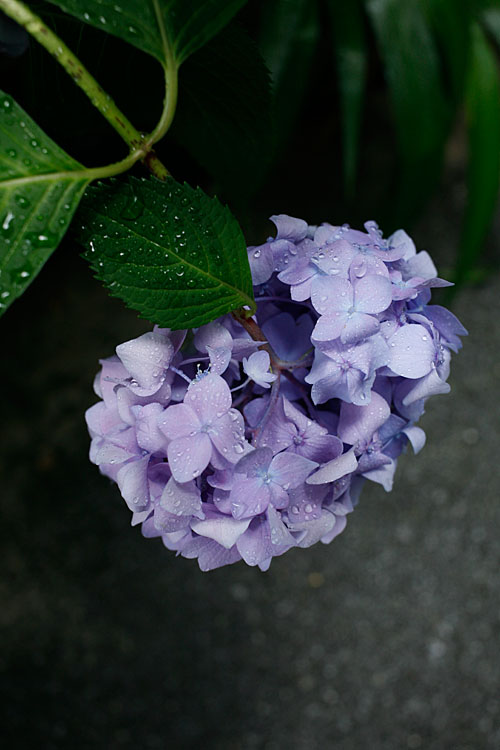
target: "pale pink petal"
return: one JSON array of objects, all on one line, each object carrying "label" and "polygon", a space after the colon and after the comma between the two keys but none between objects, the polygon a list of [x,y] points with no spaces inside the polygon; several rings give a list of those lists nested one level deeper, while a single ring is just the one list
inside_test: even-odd
[{"label": "pale pink petal", "polygon": [[322,466],[313,474],[306,479],[306,484],[314,485],[332,482],[356,470],[357,466],[357,462],[353,448],[348,451],[340,455]]},{"label": "pale pink petal", "polygon": [[244,533],[250,524],[251,518],[239,520],[230,516],[226,516],[219,514],[205,520],[192,522],[191,527],[193,531],[202,536],[212,539],[225,548],[230,549],[235,544],[242,533]]},{"label": "pale pink petal", "polygon": [[392,301],[392,286],[390,281],[381,275],[369,274],[357,280],[354,285],[354,303],[357,311],[367,313],[378,313],[387,309]]},{"label": "pale pink petal", "polygon": [[389,417],[391,412],[390,408],[386,401],[377,392],[372,392],[371,403],[365,406],[346,403],[341,404],[340,416],[338,428],[338,435],[344,443],[355,446],[361,445],[370,441],[377,429],[383,425]]},{"label": "pale pink petal", "polygon": [[198,476],[202,473],[209,463],[212,452],[212,444],[207,434],[199,432],[194,435],[186,437],[177,438],[171,441],[168,447],[167,455],[172,474],[175,480],[181,483],[189,481]]},{"label": "pale pink petal", "polygon": [[117,475],[117,481],[122,495],[130,509],[134,511],[142,510],[148,505],[150,498],[147,476],[147,472],[149,461],[149,455],[138,460],[127,463],[120,469]]},{"label": "pale pink petal", "polygon": [[435,345],[432,337],[424,326],[417,324],[407,324],[399,328],[388,341],[389,351],[388,367],[396,374],[412,379],[416,379],[428,374],[431,370],[435,354]]},{"label": "pale pink petal", "polygon": [[232,402],[232,396],[228,385],[224,379],[219,375],[215,374],[208,374],[190,385],[184,399],[184,403],[186,404],[196,413],[202,424],[206,424],[214,418],[219,418],[230,409]]},{"label": "pale pink petal", "polygon": [[184,404],[176,404],[170,406],[159,415],[158,420],[158,425],[160,429],[167,438],[172,439],[189,436],[197,432],[201,429],[201,424],[199,418],[191,408]]}]

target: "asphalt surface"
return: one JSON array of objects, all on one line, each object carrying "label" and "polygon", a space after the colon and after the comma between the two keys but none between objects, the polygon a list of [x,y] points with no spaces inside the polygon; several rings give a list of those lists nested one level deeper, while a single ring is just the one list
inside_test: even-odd
[{"label": "asphalt surface", "polygon": [[429,439],[421,455],[402,457],[392,493],[367,485],[344,533],[330,545],[292,551],[274,561],[266,574],[239,564],[204,575],[193,561],[176,558],[156,540],[146,540],[129,525],[129,514],[117,490],[87,460],[88,440],[82,412],[95,400],[90,387],[99,357],[109,356],[116,344],[142,332],[147,326],[100,289],[79,259],[60,257],[45,272],[67,282],[61,291],[36,283],[2,324],[1,574],[0,724],[8,748],[84,748],[248,750],[406,750],[497,750],[500,746],[500,435],[500,278],[491,278],[480,288],[463,290],[454,309],[471,334],[460,354],[452,361],[451,394],[430,399],[422,423]]}]

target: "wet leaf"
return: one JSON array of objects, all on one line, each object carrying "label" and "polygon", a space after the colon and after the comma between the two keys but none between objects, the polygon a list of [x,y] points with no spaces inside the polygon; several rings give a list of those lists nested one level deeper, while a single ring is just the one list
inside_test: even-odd
[{"label": "wet leaf", "polygon": [[227,24],[237,11],[245,4],[246,0],[124,0],[117,3],[113,0],[51,0],[59,7],[83,21],[109,33],[119,37],[158,59],[163,65],[167,64],[171,52],[177,65],[181,64],[185,59],[202,46]]},{"label": "wet leaf", "polygon": [[297,115],[306,93],[310,69],[320,33],[320,18],[317,0],[269,0],[264,5],[260,47],[265,61],[271,73],[275,98],[276,144],[277,151],[284,150],[293,128]]},{"label": "wet leaf", "polygon": [[468,197],[456,273],[456,281],[460,282],[469,275],[476,263],[487,231],[490,225],[497,202],[500,174],[500,84],[497,61],[494,52],[479,25],[475,24],[472,30],[472,40],[470,61],[466,83],[466,111],[468,124],[469,146],[469,159],[467,179]]},{"label": "wet leaf", "polygon": [[451,123],[451,107],[444,94],[442,74],[436,44],[426,19],[423,6],[416,0],[366,0],[366,8],[374,28],[380,54],[384,65],[395,125],[397,142],[401,165],[401,184],[394,206],[397,222],[407,222],[416,214],[430,194],[440,174],[444,144]]},{"label": "wet leaf", "polygon": [[83,167],[69,156],[52,141],[46,135],[11,97],[0,91],[0,314],[4,312],[14,300],[20,296],[38,273],[64,236],[88,181]]},{"label": "wet leaf", "polygon": [[178,329],[199,326],[242,306],[254,307],[252,285],[244,237],[237,222],[228,209],[215,198],[210,198],[199,189],[177,183],[171,178],[164,183],[155,179],[143,180],[133,178],[125,182],[116,182],[89,188],[79,214],[83,226],[77,239],[89,249],[85,254],[100,280],[104,282],[113,296],[119,297],[142,316],[163,327]]},{"label": "wet leaf", "polygon": [[329,0],[328,5],[331,17],[340,99],[343,147],[342,151],[344,182],[348,195],[352,197],[354,190],[358,157],[359,139],[367,73],[367,58],[368,54],[362,8],[359,0],[353,0],[349,3],[340,3],[336,0]]},{"label": "wet leaf", "polygon": [[239,26],[231,24],[186,63],[181,69],[179,79],[180,97],[172,134],[217,180],[219,185],[234,199],[235,195],[248,195],[255,191],[269,160],[272,137],[271,100],[269,74],[255,44]]}]

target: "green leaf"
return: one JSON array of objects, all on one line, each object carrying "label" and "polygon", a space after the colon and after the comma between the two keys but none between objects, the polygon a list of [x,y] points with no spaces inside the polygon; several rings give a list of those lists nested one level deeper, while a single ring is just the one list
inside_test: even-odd
[{"label": "green leaf", "polygon": [[466,278],[474,268],[487,232],[492,220],[497,201],[500,176],[500,85],[497,60],[493,51],[479,25],[475,23],[472,28],[471,54],[466,84],[466,111],[468,124],[469,146],[469,159],[467,180],[468,190],[468,200],[466,208],[460,249],[456,272],[456,281],[460,282]]},{"label": "green leaf", "polygon": [[500,43],[500,7],[495,8],[491,7],[485,9],[481,15],[481,19],[486,29],[493,38],[498,46]]},{"label": "green leaf", "polygon": [[472,21],[473,9],[471,0],[424,0],[424,9],[433,33],[437,40],[438,46],[442,53],[445,75],[451,89],[452,95],[456,103],[460,103],[464,92],[464,86],[470,43],[470,25]]},{"label": "green leaf", "polygon": [[444,143],[451,121],[451,108],[443,89],[440,65],[436,45],[425,19],[422,5],[416,0],[367,0],[366,7],[372,22],[385,69],[394,119],[402,172],[402,179],[394,207],[398,222],[410,220],[429,196],[440,172]]},{"label": "green leaf", "polygon": [[171,53],[177,66],[202,46],[227,24],[238,10],[245,4],[246,0],[124,0],[118,3],[113,0],[51,0],[54,4],[83,21],[120,38],[155,57],[165,66],[168,62]]},{"label": "green leaf", "polygon": [[12,98],[0,91],[0,314],[4,312],[13,301],[23,293],[56,248],[66,231],[88,181],[84,168],[63,151],[41,130]]},{"label": "green leaf", "polygon": [[337,0],[327,0],[331,17],[340,94],[343,148],[343,162],[344,184],[350,198],[354,192],[357,164],[360,129],[367,74],[367,48],[363,12],[359,0],[353,0],[349,3],[344,3]]},{"label": "green leaf", "polygon": [[78,240],[91,249],[85,254],[99,278],[109,287],[112,295],[119,297],[142,316],[161,326],[176,329],[198,326],[245,305],[254,308],[252,284],[244,237],[237,222],[228,209],[215,198],[210,198],[200,190],[176,183],[172,178],[163,183],[155,179],[141,180],[132,178],[127,182],[91,187],[87,193],[79,215],[83,225]]},{"label": "green leaf", "polygon": [[180,71],[179,86],[180,91],[178,107],[172,131],[173,136],[216,178],[220,186],[229,194],[249,195],[258,185],[269,159],[272,140],[271,100],[269,74],[255,44],[239,26],[231,24],[186,63]]},{"label": "green leaf", "polygon": [[271,73],[275,98],[275,114],[276,132],[278,140],[277,147],[284,149],[294,124],[305,94],[314,53],[317,47],[320,31],[319,9],[317,0],[267,0],[263,7],[262,29],[260,41],[260,47],[266,63]]}]

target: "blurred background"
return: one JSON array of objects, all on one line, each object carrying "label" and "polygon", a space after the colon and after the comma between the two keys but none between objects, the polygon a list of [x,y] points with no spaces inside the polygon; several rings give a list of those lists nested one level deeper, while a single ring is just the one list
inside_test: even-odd
[{"label": "blurred background", "polygon": [[[257,244],[273,231],[267,216],[283,212],[317,222],[361,224],[375,218],[387,234],[402,225],[434,259],[441,275],[457,282],[453,299],[443,297],[470,332],[463,351],[452,359],[451,395],[429,400],[422,424],[429,438],[421,455],[402,457],[391,494],[368,482],[344,533],[330,545],[286,553],[264,574],[240,564],[205,574],[130,527],[129,514],[117,491],[87,459],[89,441],[82,414],[96,400],[91,385],[100,358],[150,327],[94,281],[72,231],[32,285],[2,320],[1,540],[0,613],[3,640],[0,655],[1,727],[9,747],[255,750],[373,749],[496,750],[500,745],[500,580],[498,439],[500,370],[498,181],[500,173],[499,3],[474,0],[369,0],[347,3],[322,0],[250,0],[230,26],[181,67],[179,112],[172,130],[157,151],[174,176],[223,197],[243,225],[249,244]],[[4,20],[0,19],[0,83],[68,153],[90,166],[122,158],[125,147],[52,59]],[[75,51],[139,129],[152,129],[161,110],[162,76],[158,65],[142,53],[44,3],[30,3]]]}]

